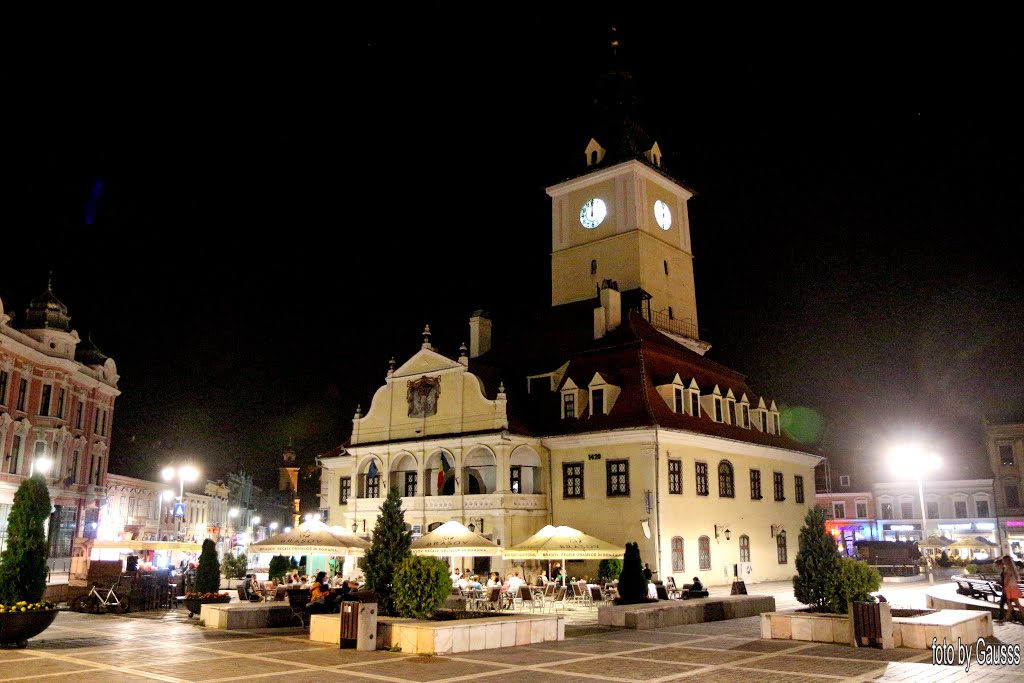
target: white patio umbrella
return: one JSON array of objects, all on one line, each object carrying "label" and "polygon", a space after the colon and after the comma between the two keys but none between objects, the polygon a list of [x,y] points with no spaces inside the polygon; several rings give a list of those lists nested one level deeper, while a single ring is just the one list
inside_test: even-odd
[{"label": "white patio umbrella", "polygon": [[370,546],[369,542],[352,534],[334,534],[321,522],[314,520],[318,524],[306,523],[286,533],[280,533],[248,546],[248,553],[267,553],[280,555],[362,556]]},{"label": "white patio umbrella", "polygon": [[622,558],[625,548],[601,540],[568,526],[557,526],[547,525],[532,536],[520,543],[504,550],[503,557],[507,559],[562,559],[601,559]]},{"label": "white patio umbrella", "polygon": [[411,542],[411,552],[416,555],[437,556],[458,556],[462,557],[497,556],[502,554],[503,549],[489,540],[471,531],[463,525],[454,521],[449,521]]}]

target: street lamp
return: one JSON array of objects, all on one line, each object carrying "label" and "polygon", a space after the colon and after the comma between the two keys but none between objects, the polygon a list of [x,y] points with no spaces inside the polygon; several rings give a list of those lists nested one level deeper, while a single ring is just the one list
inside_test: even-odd
[{"label": "street lamp", "polygon": [[272,522],[268,525],[271,532],[275,531],[278,527],[278,523],[276,522]]},{"label": "street lamp", "polygon": [[[172,466],[167,466],[162,469],[161,474],[163,479],[168,482],[178,479],[179,485],[179,490],[178,503],[184,503],[184,486],[185,482],[192,482],[199,478],[199,472],[194,466],[186,464],[176,468]],[[181,534],[180,527],[178,533]]]},{"label": "street lamp", "polygon": [[36,471],[45,479],[53,465],[53,460],[44,454],[38,457],[34,457],[30,465],[29,477],[31,478]]},{"label": "street lamp", "polygon": [[256,515],[251,518],[249,528],[249,542],[255,542],[255,534],[256,526],[261,522],[261,516]]},{"label": "street lamp", "polygon": [[[925,471],[938,469],[941,465],[941,460],[938,455],[933,452],[927,451],[921,446],[916,444],[906,444],[892,447],[889,453],[890,462],[895,470],[905,476],[910,476],[916,479],[918,487],[922,518],[921,541],[927,540],[927,511],[924,497],[922,476]],[[934,582],[930,562],[928,562],[929,581]]]}]

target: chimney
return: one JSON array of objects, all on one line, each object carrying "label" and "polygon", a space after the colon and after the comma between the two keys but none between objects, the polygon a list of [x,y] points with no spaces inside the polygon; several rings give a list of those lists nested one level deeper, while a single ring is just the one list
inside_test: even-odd
[{"label": "chimney", "polygon": [[470,326],[470,342],[469,357],[474,358],[484,354],[491,349],[491,335],[492,321],[487,317],[487,313],[482,310],[477,310],[472,315],[469,322]]},{"label": "chimney", "polygon": [[605,327],[607,332],[615,331],[621,323],[622,310],[621,299],[621,295],[618,290],[616,281],[607,280],[602,283],[602,287],[600,293],[600,302],[605,314]]}]

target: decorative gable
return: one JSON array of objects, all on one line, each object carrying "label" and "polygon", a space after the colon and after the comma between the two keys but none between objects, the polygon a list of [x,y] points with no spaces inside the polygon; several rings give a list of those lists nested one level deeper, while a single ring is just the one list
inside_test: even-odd
[{"label": "decorative gable", "polygon": [[466,370],[463,365],[430,349],[421,349],[400,367],[394,371],[392,377],[396,378],[414,376],[451,370]]},{"label": "decorative gable", "polygon": [[600,164],[604,159],[607,151],[592,137],[585,150],[586,162],[587,167]]},{"label": "decorative gable", "polygon": [[655,388],[659,394],[673,412],[683,414],[687,413],[688,394],[687,396],[686,386],[681,379],[677,372],[670,383],[659,385]]},{"label": "decorative gable", "polygon": [[710,393],[701,396],[700,402],[703,410],[708,413],[715,422],[724,422],[723,399],[719,386],[716,383]]},{"label": "decorative gable", "polygon": [[561,402],[560,413],[562,419],[575,419],[580,417],[585,409],[588,392],[582,391],[571,378],[567,378],[561,390]]},{"label": "decorative gable", "polygon": [[646,157],[650,163],[657,167],[662,167],[662,153],[657,142],[655,142],[650,150],[646,151]]}]

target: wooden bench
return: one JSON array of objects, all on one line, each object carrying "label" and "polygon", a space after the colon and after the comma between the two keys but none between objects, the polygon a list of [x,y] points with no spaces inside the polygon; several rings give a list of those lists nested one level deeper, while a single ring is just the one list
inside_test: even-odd
[{"label": "wooden bench", "polygon": [[985,578],[977,578],[965,576],[956,576],[952,578],[958,587],[957,592],[966,596],[987,601],[991,600],[997,602],[1001,599],[1002,592],[1001,587],[997,581]]}]

